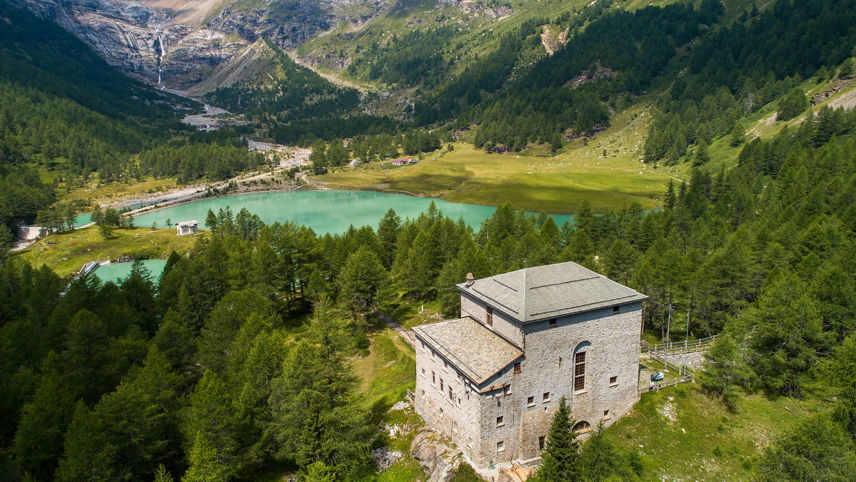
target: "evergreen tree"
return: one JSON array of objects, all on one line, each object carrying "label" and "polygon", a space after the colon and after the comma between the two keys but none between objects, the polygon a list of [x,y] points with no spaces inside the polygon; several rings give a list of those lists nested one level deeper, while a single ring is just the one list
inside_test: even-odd
[{"label": "evergreen tree", "polygon": [[235,408],[232,397],[225,383],[211,370],[207,370],[189,398],[189,406],[188,411],[184,418],[183,427],[185,438],[186,453],[191,453],[198,438],[208,442],[208,449],[213,449],[221,471],[228,477],[233,476],[237,471],[239,463],[239,449],[240,415]]},{"label": "evergreen tree", "polygon": [[377,234],[380,241],[380,256],[385,268],[390,269],[394,260],[397,248],[397,240],[401,225],[401,219],[391,207],[384,215],[379,222]]},{"label": "evergreen tree", "polygon": [[824,339],[821,320],[813,300],[808,297],[804,283],[791,273],[784,273],[774,278],[762,292],[757,304],[745,313],[745,324],[755,327],[750,343],[757,354],[752,361],[752,365],[760,379],[761,385],[770,392],[796,395],[801,392],[804,377],[817,361],[816,349],[823,346]]},{"label": "evergreen tree", "polygon": [[729,333],[723,333],[715,341],[708,351],[704,355],[703,371],[698,374],[698,381],[703,390],[709,394],[720,397],[731,411],[736,410],[736,402],[738,398],[738,387],[746,385],[751,376],[751,372],[743,359],[733,338]]},{"label": "evergreen tree", "polygon": [[388,277],[386,271],[375,253],[366,247],[362,245],[357,251],[349,255],[346,263],[339,278],[339,284],[341,292],[340,298],[357,320],[362,321],[381,304],[379,297],[384,283]]},{"label": "evergreen tree", "polygon": [[777,115],[777,121],[786,121],[792,119],[800,114],[809,107],[809,103],[803,91],[798,87],[794,87],[782,100]]},{"label": "evergreen tree", "polygon": [[641,465],[631,456],[627,455],[614,445],[608,438],[601,422],[595,432],[591,434],[582,446],[577,463],[581,476],[581,480],[596,482],[610,480],[621,480],[625,481],[637,479],[641,474]]},{"label": "evergreen tree", "polygon": [[757,469],[758,480],[765,482],[772,482],[784,480],[847,480],[856,474],[856,454],[853,450],[854,442],[828,414],[820,413],[803,419],[788,433],[784,435],[766,448]]},{"label": "evergreen tree", "polygon": [[189,462],[189,467],[182,478],[182,482],[217,482],[228,480],[228,471],[218,458],[216,449],[211,444],[202,434],[197,434],[194,439],[194,442],[188,456]]},{"label": "evergreen tree", "polygon": [[547,482],[560,482],[578,480],[580,476],[578,446],[575,439],[577,435],[572,429],[574,422],[570,415],[570,411],[564,396],[560,400],[559,407],[554,416],[542,456],[542,463],[537,475],[537,480]]},{"label": "evergreen tree", "polygon": [[273,415],[271,434],[279,443],[281,456],[291,458],[302,468],[319,461],[334,469],[340,478],[354,477],[371,463],[370,446],[372,428],[367,423],[367,416],[357,401],[355,392],[356,380],[350,369],[345,363],[342,327],[331,315],[328,304],[323,302],[317,305],[310,327],[308,337],[293,345],[282,365],[280,374],[271,383],[270,409]]}]

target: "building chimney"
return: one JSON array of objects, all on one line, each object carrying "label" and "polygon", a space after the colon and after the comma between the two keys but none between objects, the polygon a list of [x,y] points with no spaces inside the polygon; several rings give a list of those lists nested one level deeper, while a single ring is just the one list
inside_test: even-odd
[{"label": "building chimney", "polygon": [[469,287],[474,284],[475,279],[474,278],[473,274],[470,272],[468,272],[466,278],[466,287]]}]

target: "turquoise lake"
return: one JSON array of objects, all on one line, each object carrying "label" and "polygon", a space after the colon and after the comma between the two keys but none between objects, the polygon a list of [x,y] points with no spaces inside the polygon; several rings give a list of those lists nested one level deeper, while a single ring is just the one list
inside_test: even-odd
[{"label": "turquoise lake", "polygon": [[[131,270],[133,262],[123,262],[121,263],[113,263],[99,266],[94,272],[94,275],[98,277],[104,282],[118,282],[127,277]],[[156,282],[163,270],[166,264],[166,260],[155,259],[141,261],[144,267],[149,270],[152,276],[152,280]]]},{"label": "turquoise lake", "polygon": [[[220,209],[229,206],[234,216],[244,207],[267,224],[289,221],[310,227],[319,235],[344,233],[351,225],[358,227],[367,225],[376,229],[380,219],[388,209],[393,208],[401,218],[414,218],[426,210],[433,200],[442,214],[455,220],[461,219],[475,229],[494,212],[495,207],[451,202],[440,199],[366,191],[343,191],[335,190],[323,191],[305,190],[307,191],[251,193],[205,199],[135,216],[135,225],[166,227],[168,219],[173,226],[178,221],[197,220],[203,228],[209,208],[216,213]],[[559,226],[571,219],[573,215],[553,215],[554,219]]]}]

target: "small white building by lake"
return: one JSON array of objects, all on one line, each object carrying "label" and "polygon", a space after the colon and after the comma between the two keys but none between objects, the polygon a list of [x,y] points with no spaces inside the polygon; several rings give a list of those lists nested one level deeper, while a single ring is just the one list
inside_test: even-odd
[{"label": "small white building by lake", "polygon": [[198,221],[194,220],[180,222],[176,224],[177,232],[178,236],[184,235],[193,234],[198,232]]}]

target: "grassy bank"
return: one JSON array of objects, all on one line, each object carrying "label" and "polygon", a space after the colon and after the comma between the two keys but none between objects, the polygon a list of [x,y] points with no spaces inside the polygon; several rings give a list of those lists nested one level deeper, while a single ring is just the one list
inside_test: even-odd
[{"label": "grassy bank", "polygon": [[577,213],[583,201],[588,201],[596,212],[616,209],[636,203],[647,209],[658,207],[670,179],[683,179],[687,169],[649,166],[642,163],[642,145],[650,117],[644,106],[639,105],[622,112],[613,121],[613,126],[587,142],[579,141],[572,143],[556,156],[545,156],[534,153],[506,154],[488,154],[465,143],[453,143],[453,149],[429,154],[418,164],[399,168],[392,168],[375,163],[312,178],[315,182],[330,188],[372,190],[438,197],[451,201],[490,205],[499,205],[509,201],[519,208],[535,212],[562,213]]},{"label": "grassy bank", "polygon": [[722,404],[703,395],[694,384],[686,384],[643,395],[632,412],[607,430],[607,436],[621,446],[638,452],[642,457],[645,469],[643,478],[647,480],[745,480],[751,478],[759,455],[774,438],[790,428],[800,419],[823,408],[821,402],[783,397],[773,400],[760,395],[740,397],[736,414],[728,412]]},{"label": "grassy bank", "polygon": [[[143,227],[127,229],[115,229],[111,240],[104,240],[96,227],[49,235],[27,249],[19,252],[14,255],[28,262],[35,267],[46,265],[53,269],[59,276],[66,276],[79,270],[86,262],[128,256],[139,259],[166,258],[173,250],[183,255],[193,246],[197,238],[193,236],[177,236],[174,229],[161,229],[155,230]],[[202,232],[201,236],[208,236],[207,232]]]}]

